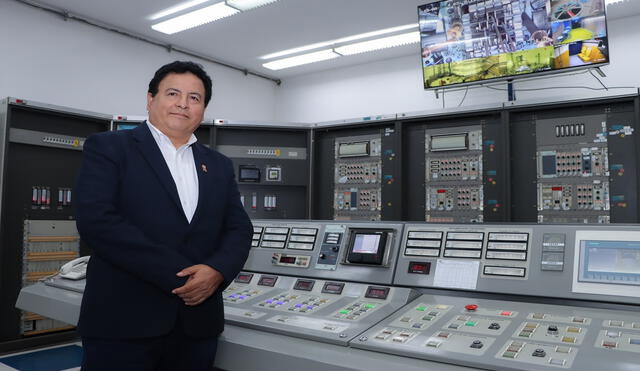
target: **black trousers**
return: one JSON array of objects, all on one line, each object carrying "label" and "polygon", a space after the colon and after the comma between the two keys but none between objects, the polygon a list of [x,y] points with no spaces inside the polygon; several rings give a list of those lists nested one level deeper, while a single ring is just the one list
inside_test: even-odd
[{"label": "black trousers", "polygon": [[183,333],[181,324],[177,323],[173,331],[166,335],[156,337],[128,339],[110,339],[87,337],[82,337],[83,349],[82,371],[187,371],[212,371],[217,347],[218,337],[204,338],[192,338]]}]

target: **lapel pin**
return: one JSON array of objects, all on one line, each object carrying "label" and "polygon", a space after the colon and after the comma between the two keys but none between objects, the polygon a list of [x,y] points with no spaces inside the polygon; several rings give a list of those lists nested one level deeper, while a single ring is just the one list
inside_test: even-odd
[{"label": "lapel pin", "polygon": [[201,164],[202,171],[206,173],[208,172],[207,167],[205,164]]}]

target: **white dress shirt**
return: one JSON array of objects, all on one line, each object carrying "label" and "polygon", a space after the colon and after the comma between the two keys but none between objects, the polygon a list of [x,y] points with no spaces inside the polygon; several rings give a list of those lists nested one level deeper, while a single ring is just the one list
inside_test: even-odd
[{"label": "white dress shirt", "polygon": [[193,133],[187,143],[176,149],[170,139],[149,121],[147,121],[148,126],[162,154],[169,169],[177,189],[183,211],[189,222],[191,222],[197,206],[199,193],[199,183],[191,145],[198,140]]}]

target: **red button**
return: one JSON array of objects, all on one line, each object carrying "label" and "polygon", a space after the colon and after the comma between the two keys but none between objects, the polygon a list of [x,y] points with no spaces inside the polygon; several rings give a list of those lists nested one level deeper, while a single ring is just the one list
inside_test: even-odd
[{"label": "red button", "polygon": [[470,305],[465,305],[465,309],[469,311],[475,311],[478,307],[478,305],[474,304],[468,304]]},{"label": "red button", "polygon": [[500,313],[503,316],[511,316],[512,314],[512,312],[510,311],[504,311]]}]

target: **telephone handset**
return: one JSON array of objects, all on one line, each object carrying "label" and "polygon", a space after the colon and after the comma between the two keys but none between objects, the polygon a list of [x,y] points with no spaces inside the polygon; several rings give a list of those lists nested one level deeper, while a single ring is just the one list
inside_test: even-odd
[{"label": "telephone handset", "polygon": [[75,280],[79,280],[85,278],[87,265],[90,258],[90,256],[83,256],[70,261],[63,265],[60,269],[59,275],[60,277]]}]

